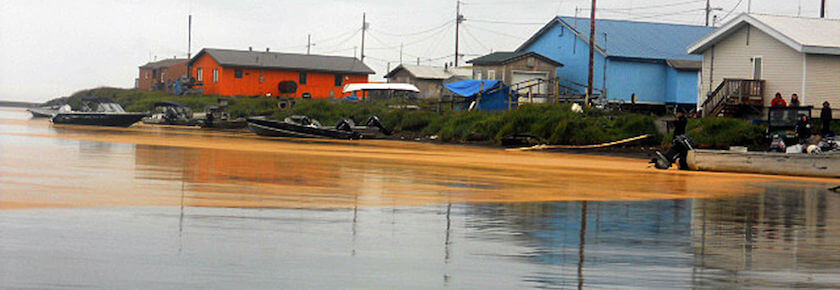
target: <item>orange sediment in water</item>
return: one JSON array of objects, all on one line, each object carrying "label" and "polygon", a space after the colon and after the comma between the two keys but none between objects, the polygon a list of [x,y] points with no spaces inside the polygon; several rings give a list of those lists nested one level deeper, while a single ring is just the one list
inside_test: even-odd
[{"label": "orange sediment in water", "polygon": [[[734,174],[669,171],[658,171],[648,166],[646,160],[614,157],[526,152],[510,152],[499,149],[376,140],[346,141],[263,138],[244,132],[222,132],[197,129],[138,126],[130,128],[106,128],[50,125],[48,121],[0,119],[0,208],[134,206],[281,207],[297,207],[404,206],[454,202],[532,202],[588,200],[597,201],[706,198],[760,193],[771,183],[799,183],[817,186],[834,180]],[[3,130],[4,126],[22,130]]]}]

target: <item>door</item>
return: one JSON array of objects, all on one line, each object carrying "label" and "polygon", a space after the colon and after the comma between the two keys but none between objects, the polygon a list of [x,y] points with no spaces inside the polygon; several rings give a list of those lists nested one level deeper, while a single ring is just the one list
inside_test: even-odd
[{"label": "door", "polygon": [[[512,81],[510,85],[518,85],[519,88],[518,91],[521,94],[527,94],[529,89],[527,86],[534,85],[530,88],[533,94],[548,94],[548,83],[544,81],[548,79],[548,72],[532,72],[512,71]],[[542,84],[539,80],[543,80]],[[539,85],[536,84],[540,83]]]}]

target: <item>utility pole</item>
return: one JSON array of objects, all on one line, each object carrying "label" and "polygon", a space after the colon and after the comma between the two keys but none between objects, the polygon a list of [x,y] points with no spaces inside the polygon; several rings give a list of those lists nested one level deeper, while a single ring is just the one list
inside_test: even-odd
[{"label": "utility pole", "polygon": [[188,16],[188,37],[187,62],[187,77],[189,80],[192,76],[192,71],[190,63],[191,55],[191,23],[192,18],[191,14],[189,15]]},{"label": "utility pole", "polygon": [[748,0],[747,5],[747,12],[748,14],[751,13],[751,0]]},{"label": "utility pole", "polygon": [[368,27],[368,25],[366,21],[366,15],[367,14],[363,13],[362,30],[361,50],[360,59],[363,63],[365,57],[364,53],[365,41],[365,33]]},{"label": "utility pole", "polygon": [[403,43],[401,43],[400,48],[400,54],[399,63],[402,64],[403,64]]},{"label": "utility pole", "polygon": [[705,12],[706,10],[705,26],[709,27],[710,21],[711,6],[710,1],[712,0],[708,0],[706,1],[706,5]]},{"label": "utility pole", "polygon": [[826,0],[822,0],[821,3],[820,18],[825,18],[826,10]]},{"label": "utility pole", "polygon": [[420,64],[420,57],[417,57],[416,64],[418,67]]},{"label": "utility pole", "polygon": [[188,41],[187,58],[190,59],[191,57],[191,23],[192,17],[190,14],[188,17]]},{"label": "utility pole", "polygon": [[311,41],[311,34],[308,34],[307,39],[307,55],[311,54],[310,53],[311,47],[312,46]]},{"label": "utility pole", "polygon": [[455,26],[456,24],[455,31],[455,49],[454,62],[454,66],[457,67],[459,62],[459,29],[460,25],[464,20],[464,18],[462,14],[461,16],[460,9],[460,0],[456,0],[456,21]]},{"label": "utility pole", "polygon": [[589,48],[589,58],[588,77],[588,81],[587,92],[585,98],[585,104],[588,108],[590,105],[590,98],[593,94],[594,66],[594,54],[596,46],[596,0],[592,0],[592,4],[590,16],[590,25]]}]

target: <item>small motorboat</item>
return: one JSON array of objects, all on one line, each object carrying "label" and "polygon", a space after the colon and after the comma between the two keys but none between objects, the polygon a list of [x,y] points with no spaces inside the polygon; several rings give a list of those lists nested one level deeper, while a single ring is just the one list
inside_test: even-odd
[{"label": "small motorboat", "polygon": [[[278,137],[317,138],[350,139],[360,139],[362,134],[353,130],[348,130],[346,124],[341,123],[336,127],[328,127],[322,126],[318,121],[305,116],[290,116],[281,121],[270,120],[260,117],[247,118],[248,126],[253,132],[261,136]],[[343,127],[341,130],[337,127]]]},{"label": "small motorboat", "polygon": [[181,103],[173,101],[162,101],[154,104],[155,113],[148,117],[142,119],[143,123],[147,124],[162,125],[194,126],[198,125],[199,121],[193,118],[193,113],[191,108]]},{"label": "small motorboat", "polygon": [[66,105],[62,106],[43,106],[35,108],[30,108],[26,110],[31,113],[33,116],[33,118],[51,118],[55,116],[63,106],[68,106]]},{"label": "small motorboat", "polygon": [[248,123],[245,118],[232,118],[225,109],[226,105],[221,105],[219,106],[214,106],[208,107],[200,120],[198,120],[198,125],[204,128],[227,129],[236,129],[248,127]]},{"label": "small motorboat", "polygon": [[82,108],[78,111],[60,111],[51,119],[54,124],[87,125],[99,126],[128,127],[146,117],[146,113],[127,112],[118,104],[107,98],[99,98],[91,97],[82,99]]}]

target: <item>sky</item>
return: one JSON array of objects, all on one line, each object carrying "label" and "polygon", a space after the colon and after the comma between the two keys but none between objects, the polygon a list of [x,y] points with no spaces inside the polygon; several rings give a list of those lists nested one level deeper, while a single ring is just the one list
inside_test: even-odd
[{"label": "sky", "polygon": [[[187,55],[187,16],[193,16],[192,54],[204,48],[248,49],[306,53],[307,35],[311,35],[313,54],[358,56],[361,44],[362,13],[365,13],[369,28],[366,32],[365,63],[377,72],[370,80],[378,82],[387,71],[400,63],[400,45],[404,63],[439,65],[453,61],[455,32],[456,0],[283,0],[248,0],[226,1],[198,0],[125,0],[115,1],[93,0],[58,1],[36,0],[0,0],[0,99],[41,102],[88,88],[106,86],[131,88],[138,75],[138,67],[150,61]],[[588,16],[591,0],[462,0],[461,12],[466,19],[460,29],[460,52],[465,55],[462,62],[493,51],[513,50],[556,15]],[[598,0],[597,17],[603,18],[704,25],[705,0]],[[819,0],[711,0],[715,15],[724,22],[747,10],[747,3],[751,1],[751,12],[758,13],[819,17]],[[829,1],[828,18],[840,18],[840,1]]]}]

